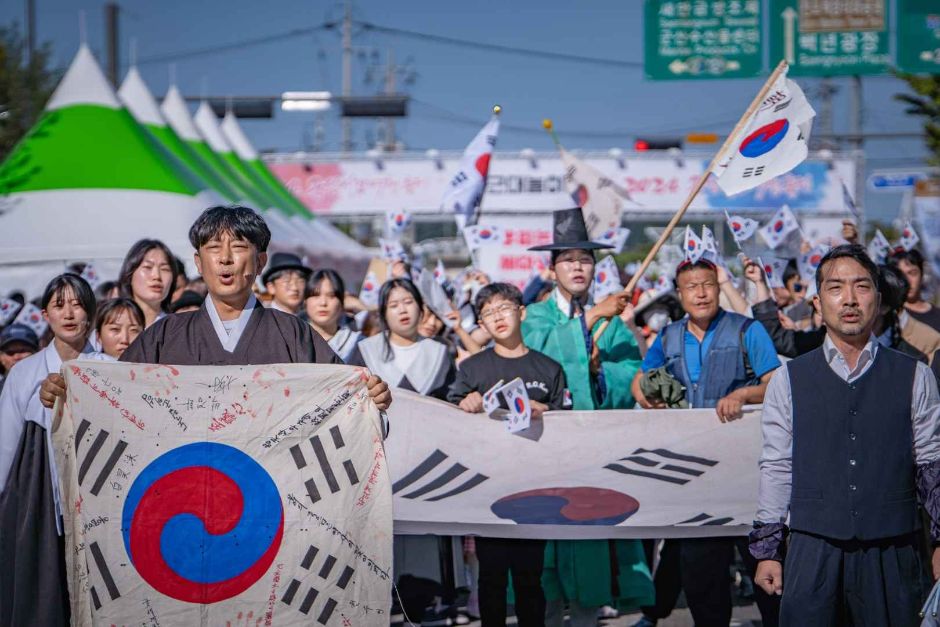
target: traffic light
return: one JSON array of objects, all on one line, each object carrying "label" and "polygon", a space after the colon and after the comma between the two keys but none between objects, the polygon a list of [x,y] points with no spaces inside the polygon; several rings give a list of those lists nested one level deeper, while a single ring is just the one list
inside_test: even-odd
[{"label": "traffic light", "polygon": [[665,151],[673,148],[677,148],[681,149],[682,145],[682,138],[641,138],[637,137],[634,143],[634,150],[637,152],[643,152],[657,150]]}]

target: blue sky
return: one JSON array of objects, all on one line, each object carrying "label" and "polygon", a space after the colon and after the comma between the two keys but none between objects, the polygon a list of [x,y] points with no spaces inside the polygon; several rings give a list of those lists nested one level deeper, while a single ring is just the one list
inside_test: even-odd
[{"label": "blue sky", "polygon": [[[388,49],[417,73],[416,83],[405,90],[413,97],[409,119],[397,123],[398,136],[412,149],[462,149],[497,102],[505,108],[498,149],[552,149],[550,140],[539,128],[542,117],[552,117],[563,142],[571,148],[600,149],[631,146],[636,134],[666,135],[693,130],[727,133],[761,84],[762,79],[661,82],[646,81],[641,67],[625,68],[588,65],[459,48],[359,30],[354,41],[364,54],[353,63],[357,94],[374,93],[379,87],[362,82],[374,50],[383,64]],[[639,0],[592,0],[588,2],[514,0],[510,2],[479,1],[462,3],[421,0],[356,0],[354,17],[376,24],[472,40],[642,63],[643,55],[643,3]],[[342,3],[292,0],[162,0],[124,0],[121,4],[122,68],[126,68],[131,38],[135,38],[139,59],[264,37],[341,18]],[[176,61],[177,80],[184,94],[239,95],[273,95],[288,90],[323,89],[340,92],[340,40],[338,32],[324,31],[216,54],[192,57]],[[38,40],[52,42],[56,65],[66,66],[79,44],[79,11],[85,11],[89,45],[103,59],[104,2],[85,0],[36,0]],[[902,106],[891,99],[904,85],[889,76],[864,78],[865,129],[874,132],[918,132],[919,122],[904,115]],[[244,127],[259,150],[301,150],[312,131],[312,114],[278,112],[273,120],[246,121]],[[924,152],[920,140],[891,139],[867,144],[870,168],[921,166]],[[834,131],[849,130],[849,78],[837,78],[838,93],[833,102]],[[142,74],[157,95],[164,94],[169,80],[167,63],[141,64]],[[340,122],[336,110],[324,114],[325,150],[338,150]],[[376,123],[357,120],[353,136],[359,150],[375,135]],[[23,0],[0,0],[4,21],[22,22]],[[869,204],[880,213],[896,212],[897,198],[868,195]],[[815,105],[816,79],[799,80]]]}]

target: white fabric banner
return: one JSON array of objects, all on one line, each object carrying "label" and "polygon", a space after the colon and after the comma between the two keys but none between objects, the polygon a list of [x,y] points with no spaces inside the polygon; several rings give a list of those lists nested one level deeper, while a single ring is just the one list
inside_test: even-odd
[{"label": "white fabric banner", "polygon": [[551,412],[521,433],[509,434],[500,420],[464,413],[456,406],[396,389],[390,413],[391,430],[386,445],[393,485],[396,533],[460,535],[472,533],[496,537],[533,537],[549,539],[602,538],[647,538],[743,535],[750,530],[757,506],[758,473],[757,462],[761,448],[760,407],[748,407],[743,419],[722,425],[713,410],[636,410]]},{"label": "white fabric banner", "polygon": [[391,602],[391,497],[378,412],[368,398],[362,368],[302,365],[223,367],[178,367],[75,361],[64,364],[69,397],[54,427],[53,440],[61,484],[73,625],[122,625],[388,625]]}]

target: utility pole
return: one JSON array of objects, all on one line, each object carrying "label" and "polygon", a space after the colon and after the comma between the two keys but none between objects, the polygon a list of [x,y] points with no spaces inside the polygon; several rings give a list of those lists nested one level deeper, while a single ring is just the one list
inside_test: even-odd
[{"label": "utility pole", "polygon": [[[352,40],[352,0],[345,0],[345,4],[342,37],[342,95],[344,99],[351,96],[352,80],[352,57],[353,53]],[[351,151],[351,121],[348,117],[342,116],[342,151],[347,153]]]},{"label": "utility pole", "polygon": [[35,18],[35,0],[25,0],[25,43],[27,67],[31,65],[34,57],[36,41]]},{"label": "utility pole", "polygon": [[864,206],[865,178],[865,160],[863,131],[864,121],[863,116],[862,83],[861,75],[852,75],[851,114],[850,121],[851,127],[850,131],[854,136],[852,143],[853,155],[856,165],[855,201],[862,217],[861,234],[864,239],[866,224],[866,215]]},{"label": "utility pole", "polygon": [[105,25],[107,57],[108,61],[107,68],[108,78],[114,87],[118,89],[119,73],[119,53],[118,30],[119,6],[114,2],[109,2],[104,6],[105,14]]},{"label": "utility pole", "polygon": [[[836,93],[837,89],[833,86],[830,78],[826,77],[821,80],[819,87],[819,97],[820,103],[819,120],[818,125],[822,136],[832,136],[833,129],[832,118],[832,96]],[[820,141],[820,147],[830,149],[833,147],[833,142],[829,139]]]},{"label": "utility pole", "polygon": [[[394,50],[390,48],[387,53],[387,64],[385,82],[385,91],[386,95],[391,96],[395,94],[395,82],[397,69],[395,65],[394,56]],[[395,129],[395,119],[388,116],[385,120],[385,152],[394,152],[396,148]]]}]

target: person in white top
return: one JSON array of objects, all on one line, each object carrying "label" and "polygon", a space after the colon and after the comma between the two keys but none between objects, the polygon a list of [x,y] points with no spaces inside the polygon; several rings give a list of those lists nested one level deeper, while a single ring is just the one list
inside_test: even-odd
[{"label": "person in white top", "polygon": [[330,346],[344,362],[348,361],[358,343],[363,338],[361,333],[341,324],[344,317],[344,307],[345,285],[339,274],[331,269],[323,269],[315,272],[307,282],[305,305],[305,311],[311,326]]},{"label": "person in white top", "polygon": [[144,329],[144,314],[136,302],[131,299],[120,297],[104,301],[98,309],[95,325],[95,331],[103,353],[115,359],[119,359],[123,353]]},{"label": "person in white top", "polygon": [[68,623],[68,596],[65,575],[65,560],[60,538],[58,484],[50,437],[52,412],[43,407],[39,398],[40,385],[50,372],[58,372],[64,362],[81,357],[97,357],[87,340],[96,308],[94,293],[88,283],[75,274],[63,274],[50,281],[41,299],[41,307],[55,339],[43,350],[17,363],[11,370],[0,397],[0,564],[0,625],[63,625]]},{"label": "person in white top", "polygon": [[145,314],[145,329],[164,317],[169,310],[172,294],[177,278],[177,271],[172,253],[168,247],[159,240],[143,239],[131,246],[124,260],[119,276],[118,285],[121,296],[133,299]]}]

